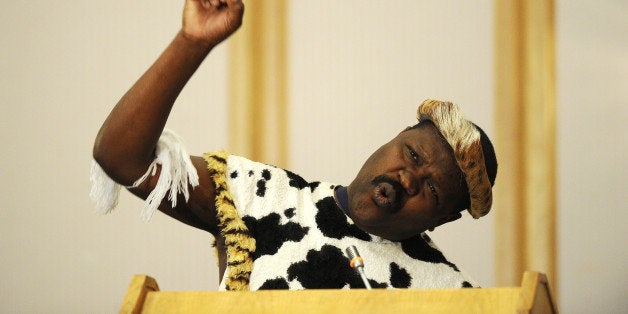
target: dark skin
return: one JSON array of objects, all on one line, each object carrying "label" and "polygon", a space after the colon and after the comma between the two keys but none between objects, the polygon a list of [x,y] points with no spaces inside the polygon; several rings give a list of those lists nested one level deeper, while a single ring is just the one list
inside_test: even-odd
[{"label": "dark skin", "polygon": [[[373,153],[367,160],[352,183],[348,186],[350,213],[355,223],[363,230],[390,240],[403,240],[427,230],[431,230],[445,223],[453,221],[461,217],[460,211],[463,200],[465,188],[461,181],[462,177],[461,172],[456,163],[451,149],[431,122],[425,122],[414,128],[408,128]],[[403,189],[400,195],[395,196],[401,198],[403,206],[394,212],[379,207],[374,199],[376,185],[371,182],[378,176],[385,176],[399,183]]]},{"label": "dark skin", "polygon": [[[187,82],[213,48],[237,30],[241,24],[244,11],[243,2],[234,0],[185,0],[182,28],[162,54],[118,102],[103,124],[96,138],[93,150],[93,157],[113,180],[123,185],[129,186],[144,174],[155,157],[155,148],[176,99]],[[374,153],[366,162],[355,179],[348,187],[351,213],[356,224],[365,231],[392,240],[401,240],[461,217],[456,205],[462,193],[459,183],[459,172],[449,148],[433,125],[428,123],[417,128],[405,130]],[[209,176],[206,163],[202,157],[190,156],[199,176],[199,186],[190,189],[190,199],[186,202],[181,198],[174,209],[166,200],[159,206],[160,211],[184,223],[212,234],[216,239],[221,277],[225,269],[226,253],[223,237],[218,230],[215,203],[215,188]],[[399,181],[404,188],[404,205],[396,214],[386,213],[369,201],[370,182],[374,176],[385,174]],[[144,200],[154,188],[159,178],[159,168],[157,174],[130,191]],[[426,188],[428,181],[432,183],[440,199],[437,205],[430,188]],[[408,145],[414,148],[416,156],[407,150]],[[420,155],[422,160],[420,165],[415,158]]]}]

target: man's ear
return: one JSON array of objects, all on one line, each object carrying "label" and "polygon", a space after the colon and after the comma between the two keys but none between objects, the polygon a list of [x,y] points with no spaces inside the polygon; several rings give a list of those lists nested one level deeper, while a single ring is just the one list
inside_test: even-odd
[{"label": "man's ear", "polygon": [[441,217],[436,224],[436,225],[429,229],[429,231],[434,231],[435,228],[441,225],[460,219],[462,217],[462,213],[460,212],[455,212],[457,213],[453,213],[449,214],[446,216]]}]

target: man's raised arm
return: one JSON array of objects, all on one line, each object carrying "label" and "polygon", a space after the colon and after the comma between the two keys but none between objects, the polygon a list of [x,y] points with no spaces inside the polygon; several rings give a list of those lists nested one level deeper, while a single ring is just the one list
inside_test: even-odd
[{"label": "man's raised arm", "polygon": [[[93,150],[93,158],[113,180],[128,187],[144,174],[155,158],[156,145],[165,125],[173,104],[184,86],[211,50],[238,29],[242,21],[244,6],[240,0],[186,0],[183,12],[183,24],[181,29],[173,40],[152,66],[147,70],[120,100],[104,122],[96,138]],[[205,173],[204,163],[201,158],[192,158],[194,164],[199,172],[201,189],[213,195],[213,189]],[[152,178],[133,191],[141,197],[146,198],[156,183],[157,178]]]}]

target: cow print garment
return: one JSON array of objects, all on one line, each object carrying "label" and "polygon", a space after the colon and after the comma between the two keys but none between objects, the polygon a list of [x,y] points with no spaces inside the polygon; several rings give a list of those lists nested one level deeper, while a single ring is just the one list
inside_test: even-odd
[{"label": "cow print garment", "polygon": [[[393,242],[367,233],[359,229],[336,204],[333,198],[334,184],[319,182],[308,182],[292,172],[231,155],[223,159],[226,163],[225,179],[237,213],[248,229],[256,244],[249,258],[253,263],[249,281],[249,290],[269,289],[354,288],[364,288],[362,281],[349,265],[349,261],[344,252],[348,246],[355,245],[364,259],[366,276],[373,288],[456,288],[473,286],[460,270],[443,255],[425,234],[400,242]],[[220,285],[220,289],[225,289],[225,281],[229,280],[227,271]]]}]

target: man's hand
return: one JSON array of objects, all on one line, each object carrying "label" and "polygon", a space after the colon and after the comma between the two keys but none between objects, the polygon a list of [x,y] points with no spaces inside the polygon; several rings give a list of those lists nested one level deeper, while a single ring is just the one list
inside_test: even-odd
[{"label": "man's hand", "polygon": [[209,47],[213,47],[221,42],[237,30],[241,24],[244,11],[244,5],[241,0],[186,0],[183,15],[183,21],[182,34],[189,39]]}]

